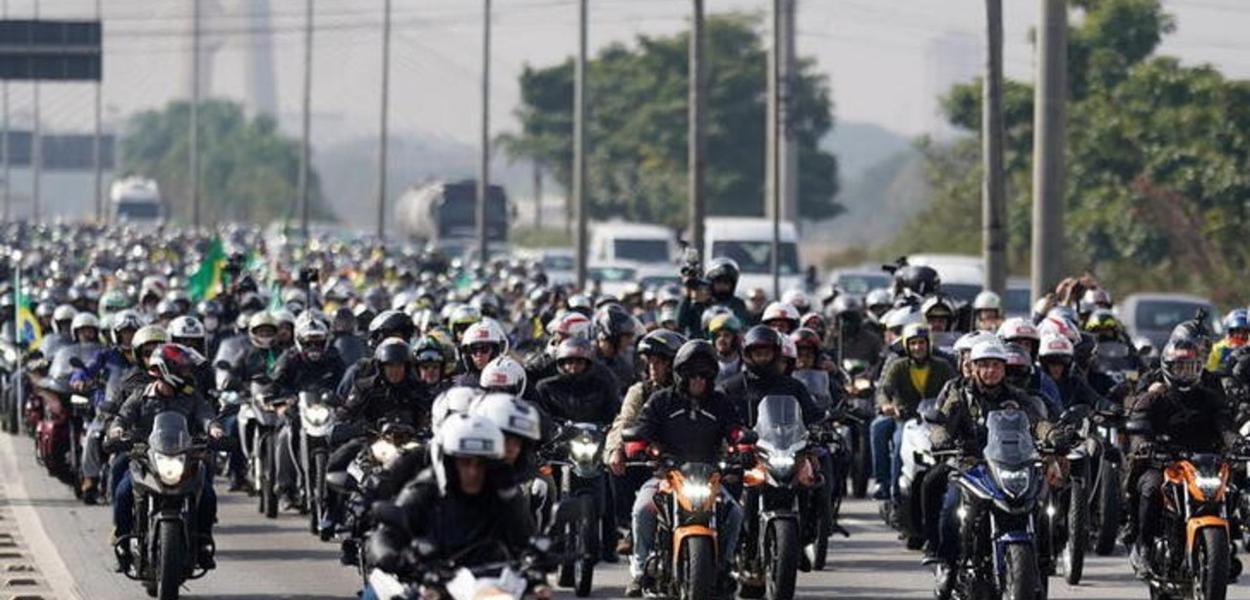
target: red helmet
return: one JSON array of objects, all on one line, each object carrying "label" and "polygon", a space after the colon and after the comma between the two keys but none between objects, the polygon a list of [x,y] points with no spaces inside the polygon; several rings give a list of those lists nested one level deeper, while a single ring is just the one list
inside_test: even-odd
[{"label": "red helmet", "polygon": [[790,335],[790,339],[798,349],[809,348],[819,351],[821,344],[821,338],[814,330],[805,327],[801,327]]},{"label": "red helmet", "polygon": [[190,386],[194,379],[194,368],[197,361],[196,353],[188,347],[177,344],[167,343],[155,348],[149,359],[148,373],[158,380],[162,381],[177,389]]}]

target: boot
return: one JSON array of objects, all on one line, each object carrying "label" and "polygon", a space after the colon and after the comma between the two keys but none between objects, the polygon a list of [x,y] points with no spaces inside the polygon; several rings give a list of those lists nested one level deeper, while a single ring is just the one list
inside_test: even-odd
[{"label": "boot", "polygon": [[951,598],[956,578],[954,566],[941,561],[935,569],[935,595],[938,600],[947,600]]},{"label": "boot", "polygon": [[81,484],[81,498],[84,504],[89,505],[93,505],[97,504],[99,496],[99,486],[96,478],[84,478]]},{"label": "boot", "polygon": [[212,570],[216,568],[215,555],[215,543],[212,538],[211,534],[205,534],[202,539],[197,556],[197,565],[206,571]]},{"label": "boot", "polygon": [[627,532],[625,535],[621,536],[616,545],[616,553],[620,555],[627,556],[631,555],[633,550],[632,532]]}]

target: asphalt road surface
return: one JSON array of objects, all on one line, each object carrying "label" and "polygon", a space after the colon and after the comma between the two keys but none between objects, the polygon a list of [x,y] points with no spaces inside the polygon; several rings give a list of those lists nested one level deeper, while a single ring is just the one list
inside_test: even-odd
[{"label": "asphalt road surface", "polygon": [[[253,499],[221,491],[218,533],[218,570],[188,584],[184,597],[208,599],[269,599],[320,600],[354,598],[360,586],[353,570],[339,566],[337,544],[320,542],[307,533],[305,518],[290,513],[268,521],[257,513]],[[113,572],[114,559],[108,541],[111,530],[110,510],[105,506],[86,507],[77,502],[69,488],[47,477],[34,460],[32,442],[24,437],[0,436],[0,473],[7,505],[0,514],[17,511],[26,543],[43,546],[53,557],[37,557],[40,574],[54,581],[57,589],[46,597],[118,600],[145,597],[139,584]],[[870,502],[847,502],[843,522],[853,537],[833,540],[829,567],[823,572],[799,574],[800,598],[855,600],[910,598],[931,598],[931,575],[919,563],[919,554],[905,550],[893,532],[881,525]],[[1116,600],[1148,598],[1146,587],[1133,577],[1124,555],[1109,558],[1091,557],[1081,586],[1069,587],[1058,578],[1051,579],[1051,598]],[[595,598],[622,598],[627,576],[623,561],[616,565],[602,565],[596,575]],[[1250,586],[1236,585],[1228,598],[1250,600]],[[11,589],[0,589],[0,599],[7,599]]]}]

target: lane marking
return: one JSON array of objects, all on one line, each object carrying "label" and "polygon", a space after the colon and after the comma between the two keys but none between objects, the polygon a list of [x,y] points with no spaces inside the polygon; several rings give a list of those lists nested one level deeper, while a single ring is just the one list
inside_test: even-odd
[{"label": "lane marking", "polygon": [[34,563],[42,572],[44,579],[58,598],[68,600],[85,600],[68,568],[47,533],[24,485],[16,458],[16,451],[10,435],[0,433],[0,455],[4,456],[0,463],[0,472],[5,482],[5,494]]}]

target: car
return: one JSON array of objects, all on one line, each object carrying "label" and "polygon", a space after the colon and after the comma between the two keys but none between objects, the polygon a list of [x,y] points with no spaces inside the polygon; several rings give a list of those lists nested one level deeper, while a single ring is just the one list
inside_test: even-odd
[{"label": "car", "polygon": [[588,251],[591,265],[612,265],[625,262],[641,265],[672,265],[677,252],[674,232],[668,228],[657,224],[630,223],[618,220],[593,224]]},{"label": "car", "polygon": [[562,284],[572,284],[576,278],[574,249],[569,247],[543,247],[541,248],[529,248],[519,253],[525,258],[538,262],[547,276],[549,283],[553,285]]},{"label": "car", "polygon": [[590,282],[599,282],[599,290],[601,294],[614,296],[619,299],[630,286],[638,285],[638,267],[631,264],[601,264],[590,266],[587,271],[587,277]]},{"label": "car", "polygon": [[1187,294],[1146,292],[1133,294],[1126,297],[1118,304],[1117,311],[1121,321],[1132,339],[1146,338],[1156,349],[1162,349],[1167,342],[1173,328],[1180,323],[1193,318],[1199,309],[1207,310],[1206,324],[1211,331],[1216,331],[1219,316],[1213,303],[1205,298]]},{"label": "car", "polygon": [[844,293],[856,296],[862,297],[872,290],[879,288],[889,288],[891,283],[891,276],[879,268],[873,269],[867,266],[853,268],[837,269],[831,273],[828,280],[830,284],[836,287]]}]

